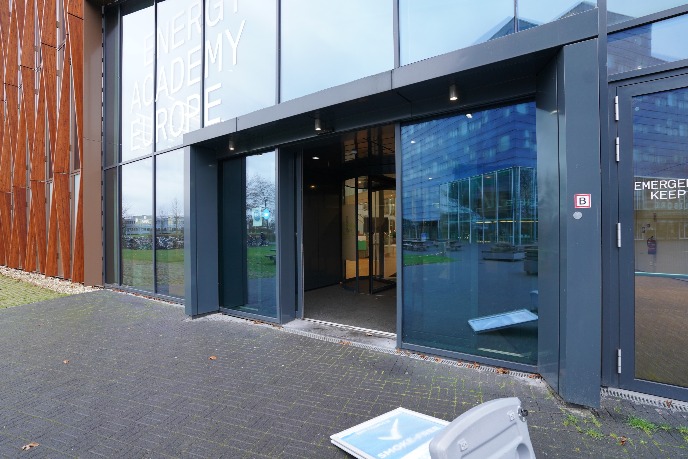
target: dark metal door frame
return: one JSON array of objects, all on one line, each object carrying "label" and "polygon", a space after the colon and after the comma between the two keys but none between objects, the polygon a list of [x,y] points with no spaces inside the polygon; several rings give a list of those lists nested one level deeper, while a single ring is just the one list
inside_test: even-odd
[{"label": "dark metal door frame", "polygon": [[634,244],[634,199],[632,184],[634,179],[633,164],[633,118],[632,97],[688,87],[688,75],[679,75],[668,78],[651,77],[615,87],[618,100],[618,109],[617,134],[619,141],[618,184],[618,198],[621,246],[618,251],[619,299],[618,309],[619,313],[619,387],[626,389],[677,399],[688,400],[688,388],[643,380],[635,379],[635,267]]}]

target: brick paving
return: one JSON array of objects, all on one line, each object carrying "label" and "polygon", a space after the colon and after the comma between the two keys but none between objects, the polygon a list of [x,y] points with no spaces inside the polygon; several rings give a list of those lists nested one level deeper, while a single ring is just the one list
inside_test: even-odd
[{"label": "brick paving", "polygon": [[[583,458],[688,458],[688,413],[636,404],[607,396],[600,411],[565,407],[541,381],[467,368],[460,368],[303,336],[274,327],[233,320],[187,319],[180,307],[110,291],[98,291],[0,310],[0,457],[89,457],[143,458],[156,457],[259,458],[343,458],[350,457],[330,443],[330,435],[400,406],[449,420],[482,402],[500,397],[517,396],[529,411],[529,430],[538,457]],[[630,415],[654,424],[645,431],[628,425]],[[32,441],[40,444],[26,452],[20,449]]]},{"label": "brick paving", "polygon": [[62,294],[43,288],[0,275],[0,309],[56,298],[62,296]]}]

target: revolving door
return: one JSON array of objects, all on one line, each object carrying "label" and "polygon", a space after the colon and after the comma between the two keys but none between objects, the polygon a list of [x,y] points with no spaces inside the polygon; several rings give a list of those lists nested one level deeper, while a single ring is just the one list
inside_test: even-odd
[{"label": "revolving door", "polygon": [[344,180],[342,194],[342,254],[344,278],[342,287],[360,293],[372,294],[396,286],[396,244],[395,175],[373,175],[352,177]]}]

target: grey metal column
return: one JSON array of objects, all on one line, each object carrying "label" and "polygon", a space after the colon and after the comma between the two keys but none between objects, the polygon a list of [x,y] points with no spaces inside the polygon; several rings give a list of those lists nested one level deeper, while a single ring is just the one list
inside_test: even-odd
[{"label": "grey metal column", "polygon": [[218,178],[217,161],[213,150],[193,146],[185,147],[184,178],[184,225],[185,229],[184,244],[185,286],[185,314],[193,316],[219,310],[218,239]]},{"label": "grey metal column", "polygon": [[[540,345],[540,358],[543,364],[543,374],[565,400],[572,403],[596,407],[600,405],[601,313],[602,284],[601,265],[601,211],[600,136],[597,40],[590,40],[563,47],[556,62],[556,109],[549,113],[555,114],[558,127],[558,197],[553,182],[555,170],[551,150],[554,146],[551,137],[538,144],[539,153],[549,158],[538,182],[543,212],[539,213],[543,230],[549,231],[550,235],[540,234],[544,244],[544,264],[558,259],[558,302],[550,282],[556,283],[557,279],[541,269],[539,306],[541,321],[539,327],[544,340]],[[575,194],[590,194],[592,204],[590,208],[575,208]],[[538,131],[544,128],[549,136],[555,122],[544,113],[540,113],[537,122],[544,121],[547,125],[538,125]],[[556,326],[558,329],[558,369],[551,365],[556,361],[553,347]],[[540,89],[548,94],[551,102],[552,81],[540,79],[546,85]],[[554,254],[556,230],[550,227],[558,217],[558,254]],[[559,211],[555,212],[555,195]],[[539,104],[539,112],[546,106]],[[557,370],[555,378],[551,370]]]}]

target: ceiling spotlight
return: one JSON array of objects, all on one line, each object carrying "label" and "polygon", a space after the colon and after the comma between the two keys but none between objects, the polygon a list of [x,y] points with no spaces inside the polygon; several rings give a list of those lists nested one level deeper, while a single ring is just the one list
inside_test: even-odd
[{"label": "ceiling spotlight", "polygon": [[228,147],[228,148],[230,151],[234,151],[235,147],[234,145],[234,141],[233,140],[229,140]]},{"label": "ceiling spotlight", "polygon": [[459,97],[458,96],[458,92],[457,88],[455,84],[451,84],[449,88],[449,100],[452,101],[457,101]]},{"label": "ceiling spotlight", "polygon": [[314,160],[318,160],[321,159],[317,156],[313,156],[312,159]]},{"label": "ceiling spotlight", "polygon": [[315,131],[321,131],[322,129],[321,120],[318,118],[316,118],[315,121]]}]

